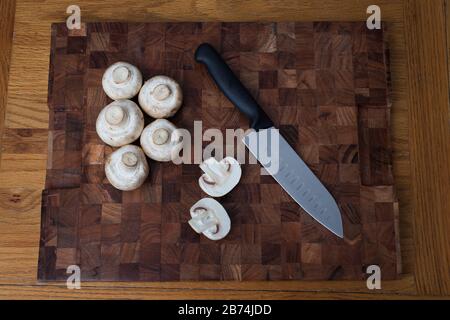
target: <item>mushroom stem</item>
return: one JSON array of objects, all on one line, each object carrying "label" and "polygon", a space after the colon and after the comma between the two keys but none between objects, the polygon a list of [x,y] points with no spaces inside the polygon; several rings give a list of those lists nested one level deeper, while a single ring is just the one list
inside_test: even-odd
[{"label": "mushroom stem", "polygon": [[130,79],[131,73],[129,69],[127,67],[123,66],[120,66],[115,69],[114,70],[112,74],[113,81],[117,84],[122,84],[126,82]]},{"label": "mushroom stem", "polygon": [[220,184],[225,178],[227,173],[227,169],[226,166],[219,162],[214,158],[210,158],[206,160],[200,165],[201,170],[215,182],[215,183]]},{"label": "mushroom stem", "polygon": [[[198,233],[202,233],[208,230],[217,226],[219,222],[213,213],[207,210],[195,210],[196,214],[197,215],[190,220],[188,222],[193,229]],[[199,213],[196,212],[200,211]]]},{"label": "mushroom stem", "polygon": [[132,152],[125,152],[122,156],[122,161],[125,166],[130,167],[134,167],[137,165],[138,161],[137,155]]},{"label": "mushroom stem", "polygon": [[126,115],[124,111],[120,106],[116,105],[112,105],[106,110],[105,117],[107,122],[111,125],[119,125],[124,119]]},{"label": "mushroom stem", "polygon": [[164,84],[161,84],[157,86],[152,93],[153,96],[156,100],[161,101],[166,100],[171,94],[171,92],[170,87]]},{"label": "mushroom stem", "polygon": [[167,143],[169,139],[170,133],[169,135],[169,131],[163,128],[156,129],[152,136],[153,142],[157,145],[163,145]]}]

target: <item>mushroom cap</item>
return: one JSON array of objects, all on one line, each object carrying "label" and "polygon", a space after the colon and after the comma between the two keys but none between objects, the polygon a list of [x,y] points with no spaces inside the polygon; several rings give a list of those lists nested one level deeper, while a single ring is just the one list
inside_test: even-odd
[{"label": "mushroom cap", "polygon": [[210,158],[204,161],[199,167],[205,172],[199,179],[199,185],[204,192],[213,197],[222,197],[231,191],[239,182],[242,174],[242,170],[238,161],[232,157],[226,157],[219,162],[214,158]]},{"label": "mushroom cap", "polygon": [[146,113],[152,117],[158,119],[171,117],[180,109],[183,98],[182,89],[176,81],[169,77],[160,75],[153,77],[144,83],[139,94],[139,104]]},{"label": "mushroom cap", "polygon": [[[205,236],[211,240],[219,240],[224,238],[229,232],[231,228],[231,221],[225,209],[219,202],[214,199],[210,198],[203,198],[196,203],[190,210],[190,214],[193,219],[188,223],[196,230],[195,225],[200,224],[206,223],[210,220],[214,220],[215,226],[209,228],[202,232]],[[203,221],[191,221],[199,218]]]},{"label": "mushroom cap", "polygon": [[112,65],[108,67],[103,76],[102,81],[102,85],[105,92],[110,98],[114,100],[125,99],[130,99],[137,95],[142,86],[143,80],[141,72],[134,66],[128,63],[124,62],[117,62]]},{"label": "mushroom cap", "polygon": [[111,146],[118,147],[129,144],[138,139],[144,127],[144,116],[137,104],[130,100],[117,100],[103,108],[99,114],[96,124],[96,129],[97,133],[102,140],[102,141]]},{"label": "mushroom cap", "polygon": [[141,145],[146,155],[153,160],[164,162],[171,161],[173,157],[181,148],[180,139],[181,137],[177,130],[176,126],[166,119],[157,119],[148,125],[143,131],[140,140]]},{"label": "mushroom cap", "polygon": [[105,164],[105,171],[108,181],[116,188],[123,191],[130,191],[139,188],[144,182],[148,176],[149,172],[149,167],[145,155],[140,147],[133,145],[126,145],[111,153],[108,157]]}]

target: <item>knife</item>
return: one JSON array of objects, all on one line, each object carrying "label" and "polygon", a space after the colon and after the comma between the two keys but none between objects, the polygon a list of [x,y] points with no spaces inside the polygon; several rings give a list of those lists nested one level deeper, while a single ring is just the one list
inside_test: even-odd
[{"label": "knife", "polygon": [[[334,198],[289,144],[279,133],[270,119],[214,48],[209,43],[202,43],[195,52],[196,61],[205,65],[209,73],[226,97],[243,113],[250,119],[250,127],[255,130],[243,137],[243,142],[249,150],[255,157],[283,188],[305,211],[326,228],[339,237],[343,238],[343,228],[340,210]],[[270,167],[266,161],[261,161],[261,151],[257,148],[266,148],[266,154],[271,158]],[[266,142],[278,139],[278,150],[271,150],[274,144]],[[278,165],[273,165],[275,161]]]}]

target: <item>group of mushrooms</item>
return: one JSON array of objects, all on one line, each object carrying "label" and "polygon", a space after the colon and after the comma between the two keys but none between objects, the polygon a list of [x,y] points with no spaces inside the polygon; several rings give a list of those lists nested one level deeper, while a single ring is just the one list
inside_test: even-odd
[{"label": "group of mushrooms", "polygon": [[[106,95],[114,101],[102,109],[98,116],[96,124],[96,131],[103,142],[117,149],[108,156],[105,162],[105,173],[108,180],[115,188],[125,191],[130,191],[139,188],[146,180],[150,172],[146,156],[153,160],[163,162],[171,161],[174,155],[178,154],[182,146],[180,142],[180,136],[175,125],[166,119],[174,115],[180,109],[183,99],[182,89],[176,81],[169,77],[161,75],[155,76],[143,83],[143,76],[137,67],[126,62],[117,62],[110,66],[105,72],[102,79],[102,85]],[[227,157],[219,161],[210,157],[199,166],[204,173],[199,179],[199,184],[202,190],[212,197],[222,197],[233,189],[238,183],[241,177],[241,166],[233,157]],[[212,240],[218,240],[224,238],[230,230],[231,222],[227,212],[219,202],[211,198],[203,198],[190,209],[191,219],[189,223],[197,233],[201,233]],[[141,109],[154,120],[144,128],[144,115]],[[131,100],[138,95],[139,106]],[[140,147],[131,143],[139,139]]]}]

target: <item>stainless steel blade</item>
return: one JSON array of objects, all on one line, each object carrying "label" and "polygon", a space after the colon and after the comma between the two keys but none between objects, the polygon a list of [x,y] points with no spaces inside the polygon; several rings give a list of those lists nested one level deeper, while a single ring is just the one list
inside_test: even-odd
[{"label": "stainless steel blade", "polygon": [[[275,179],[292,198],[308,213],[321,224],[339,237],[343,238],[343,230],[341,214],[336,201],[325,187],[304,162],[275,128],[267,129],[249,133],[244,137],[243,141],[249,150],[253,155]],[[278,141],[279,148],[276,148],[274,141]]]}]

